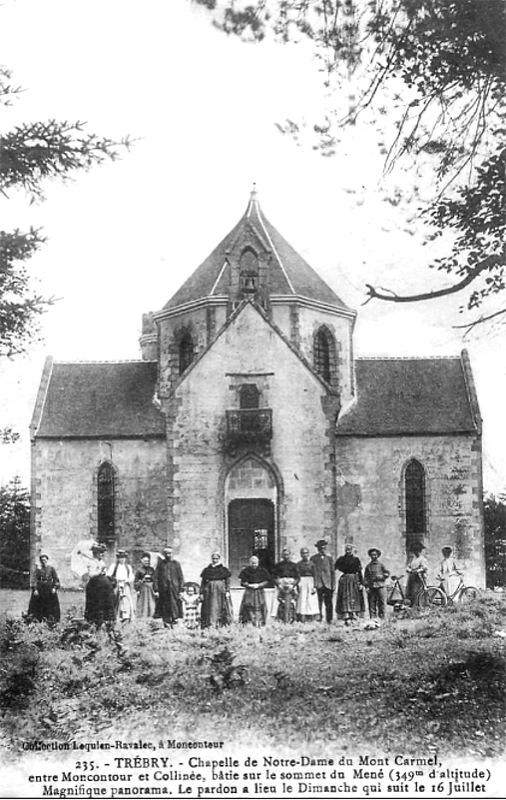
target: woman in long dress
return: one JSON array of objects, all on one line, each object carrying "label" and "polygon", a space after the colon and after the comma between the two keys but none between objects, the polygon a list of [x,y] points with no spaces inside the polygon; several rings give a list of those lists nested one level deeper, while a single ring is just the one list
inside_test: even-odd
[{"label": "woman in long dress", "polygon": [[60,607],[57,593],[60,586],[60,582],[55,569],[47,563],[49,560],[47,555],[43,554],[40,557],[40,568],[36,568],[31,586],[32,592],[29,603],[28,615],[34,619],[41,621],[45,619],[57,623],[60,619]]},{"label": "woman in long dress", "polygon": [[444,546],[442,550],[443,559],[440,565],[438,579],[442,590],[450,597],[457,591],[461,581],[462,571],[452,557],[453,548],[449,546]]},{"label": "woman in long dress", "polygon": [[316,570],[315,565],[310,559],[310,553],[308,548],[303,548],[300,550],[301,560],[296,564],[299,576],[298,594],[296,610],[297,618],[301,621],[311,621],[319,616],[319,606],[315,583],[316,575]]},{"label": "woman in long dress", "polygon": [[282,551],[281,556],[281,561],[274,565],[273,574],[275,580],[277,608],[274,604],[271,614],[276,616],[276,619],[284,623],[293,623],[296,616],[296,604],[298,591],[299,577],[297,566],[291,559],[291,554],[289,548],[284,547]]},{"label": "woman in long dress", "polygon": [[220,553],[216,551],[211,554],[211,562],[201,573],[200,597],[202,602],[201,613],[201,627],[219,627],[229,625],[232,620],[230,592],[230,584],[231,572],[223,565]]},{"label": "woman in long dress", "polygon": [[417,598],[424,586],[424,582],[425,576],[428,571],[428,563],[422,553],[425,548],[421,542],[414,542],[411,548],[411,554],[406,571],[408,574],[405,596],[412,606],[415,605]]},{"label": "woman in long dress", "polygon": [[115,618],[115,596],[112,582],[106,574],[107,566],[103,557],[106,550],[105,545],[93,543],[91,547],[93,557],[88,567],[86,589],[85,618],[86,620],[99,626],[106,622],[112,622]]},{"label": "woman in long dress", "polygon": [[259,566],[259,560],[257,556],[253,555],[249,561],[249,565],[243,569],[239,575],[241,583],[245,590],[242,599],[239,614],[239,620],[243,623],[251,623],[258,627],[262,626],[266,624],[267,612],[264,588],[269,584],[270,576],[266,570]]},{"label": "woman in long dress", "polygon": [[141,558],[141,563],[135,574],[134,587],[137,593],[136,616],[139,618],[151,618],[154,614],[156,602],[153,585],[154,575],[154,567],[151,566],[151,558],[149,553],[144,553]]},{"label": "woman in long dress", "polygon": [[351,624],[358,616],[363,614],[364,610],[364,602],[362,589],[363,583],[362,567],[359,558],[353,555],[353,545],[347,544],[345,547],[345,554],[337,559],[335,563],[335,569],[343,573],[339,580],[336,607],[336,611],[338,618],[343,619],[347,626]]},{"label": "woman in long dress", "polygon": [[115,584],[116,606],[116,617],[119,622],[124,622],[131,621],[135,615],[135,611],[133,591],[134,577],[133,569],[128,563],[128,555],[126,551],[122,550],[117,550],[117,562],[109,569],[108,575]]}]

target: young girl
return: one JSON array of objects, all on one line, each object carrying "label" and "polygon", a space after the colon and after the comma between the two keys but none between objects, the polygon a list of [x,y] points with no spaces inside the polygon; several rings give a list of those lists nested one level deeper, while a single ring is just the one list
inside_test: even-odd
[{"label": "young girl", "polygon": [[200,601],[198,584],[191,582],[187,582],[184,586],[184,590],[181,596],[183,607],[183,618],[186,629],[194,630],[200,627],[200,620],[199,605]]}]

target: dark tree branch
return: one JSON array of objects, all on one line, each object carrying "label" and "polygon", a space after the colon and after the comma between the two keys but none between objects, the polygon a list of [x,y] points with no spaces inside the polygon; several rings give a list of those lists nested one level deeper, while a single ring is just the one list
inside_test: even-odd
[{"label": "dark tree branch", "polygon": [[383,287],[376,288],[369,284],[366,284],[368,296],[363,305],[374,299],[398,303],[408,303],[434,299],[453,294],[460,291],[469,285],[481,274],[486,271],[498,266],[503,266],[505,263],[505,253],[501,255],[496,255],[490,256],[468,271],[464,278],[460,281],[447,287],[436,290],[408,295],[399,295],[392,290],[381,288]]},{"label": "dark tree branch", "polygon": [[506,307],[495,312],[491,313],[487,315],[483,315],[478,318],[470,323],[459,325],[451,326],[455,329],[466,329],[466,335],[472,331],[476,326],[483,324],[493,319],[506,314]]}]

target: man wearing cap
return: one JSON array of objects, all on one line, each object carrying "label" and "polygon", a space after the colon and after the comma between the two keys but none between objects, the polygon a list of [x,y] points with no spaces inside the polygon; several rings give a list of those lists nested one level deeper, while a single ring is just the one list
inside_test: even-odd
[{"label": "man wearing cap", "polygon": [[364,572],[364,584],[367,591],[370,617],[384,619],[385,615],[386,602],[385,593],[385,581],[389,576],[389,572],[379,560],[382,552],[377,548],[372,548],[367,552],[371,560],[366,566]]},{"label": "man wearing cap", "polygon": [[318,599],[320,618],[321,622],[323,618],[322,610],[325,605],[325,614],[327,623],[332,622],[333,612],[333,596],[335,585],[335,575],[332,558],[326,553],[327,541],[322,538],[315,543],[318,552],[310,558],[315,566],[315,583]]},{"label": "man wearing cap", "polygon": [[159,561],[155,570],[153,586],[156,600],[155,618],[162,618],[166,627],[171,627],[183,616],[182,609],[181,595],[184,590],[184,579],[180,563],[172,558],[172,547],[166,547],[163,551],[163,558]]}]

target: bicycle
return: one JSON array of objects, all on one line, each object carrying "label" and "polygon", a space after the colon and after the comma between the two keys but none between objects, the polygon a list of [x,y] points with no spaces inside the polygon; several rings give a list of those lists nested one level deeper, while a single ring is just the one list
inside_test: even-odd
[{"label": "bicycle", "polygon": [[424,575],[420,575],[423,587],[415,599],[416,607],[420,609],[431,607],[445,607],[448,602],[448,598],[445,592],[440,587],[427,585],[426,580]]},{"label": "bicycle", "polygon": [[443,592],[446,598],[446,604],[451,605],[455,603],[469,603],[475,600],[479,597],[479,591],[476,587],[470,586],[465,586],[462,576],[460,578],[459,583],[453,593],[447,594],[443,587],[440,587],[440,591]]},{"label": "bicycle", "polygon": [[[411,603],[411,608],[422,609],[429,607],[443,607],[447,605],[447,596],[439,587],[427,585],[424,575],[421,575],[422,587]],[[387,604],[393,605],[394,612],[399,611],[403,606],[410,605],[406,599],[402,585],[400,576],[390,575],[391,579],[394,583],[390,589],[388,595]],[[391,598],[395,598],[393,602]]]}]

